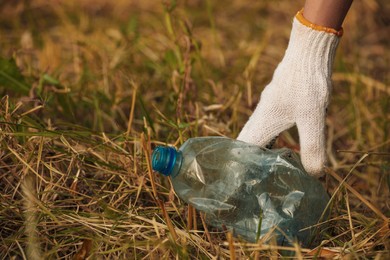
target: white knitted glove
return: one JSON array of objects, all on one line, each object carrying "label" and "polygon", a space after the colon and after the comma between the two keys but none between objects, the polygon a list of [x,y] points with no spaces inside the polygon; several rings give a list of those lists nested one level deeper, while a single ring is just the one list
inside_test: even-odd
[{"label": "white knitted glove", "polygon": [[[325,122],[326,110],[331,89],[331,77],[333,60],[339,40],[339,36],[328,31],[318,30],[319,28],[333,30],[329,28],[320,27],[307,23],[299,12],[294,19],[289,44],[283,59],[275,71],[272,80],[262,93],[260,101],[252,115],[236,139],[261,146],[265,146],[281,132],[297,124],[301,149],[301,160],[308,173],[318,177],[322,175],[326,160],[325,143]],[[338,32],[340,36],[342,31]]]}]

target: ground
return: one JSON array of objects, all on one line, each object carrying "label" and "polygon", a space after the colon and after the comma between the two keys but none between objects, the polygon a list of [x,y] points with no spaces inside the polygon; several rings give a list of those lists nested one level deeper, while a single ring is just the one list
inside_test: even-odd
[{"label": "ground", "polygon": [[[26,1],[16,0],[0,2],[0,217],[1,229],[0,257],[4,259],[69,259],[113,259],[172,258],[213,259],[277,257],[282,251],[276,245],[252,244],[232,237],[230,233],[216,232],[207,226],[201,214],[177,198],[168,179],[155,175],[150,166],[150,152],[155,145],[164,144],[179,146],[190,137],[216,135],[235,138],[257,104],[261,91],[269,81],[287,46],[293,16],[303,5],[303,1],[251,1],[247,0],[211,1],[190,0],[184,1],[88,0]],[[390,4],[384,0],[354,1],[344,25],[344,34],[338,48],[334,66],[332,98],[327,117],[327,131],[329,167],[321,182],[332,197],[331,216],[327,222],[321,224],[323,234],[317,247],[309,248],[294,247],[286,249],[301,258],[327,257],[353,259],[385,259],[389,257],[390,120],[389,49]],[[275,146],[300,150],[295,128],[281,134]]]}]

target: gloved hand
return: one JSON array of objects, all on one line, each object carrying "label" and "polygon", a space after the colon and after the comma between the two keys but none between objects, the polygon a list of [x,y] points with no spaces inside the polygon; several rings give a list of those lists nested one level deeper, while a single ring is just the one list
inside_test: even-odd
[{"label": "gloved hand", "polygon": [[304,17],[300,11],[294,19],[289,43],[283,59],[276,69],[271,81],[262,92],[260,101],[252,115],[236,139],[261,146],[265,146],[281,132],[296,124],[298,129],[301,151],[301,160],[308,173],[317,177],[321,176],[326,162],[325,122],[326,110],[331,90],[331,80],[332,66],[336,50],[342,31],[337,31],[332,29],[311,24]]}]

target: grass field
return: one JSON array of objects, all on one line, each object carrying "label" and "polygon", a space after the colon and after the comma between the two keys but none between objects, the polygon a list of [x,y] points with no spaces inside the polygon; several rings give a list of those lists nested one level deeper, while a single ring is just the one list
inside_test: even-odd
[{"label": "grass field", "polygon": [[[190,137],[214,135],[236,137],[256,105],[262,89],[270,80],[275,68],[283,56],[289,37],[292,17],[303,5],[303,1],[195,0],[178,1],[96,0],[19,1],[0,1],[0,259],[243,259],[278,258],[280,250],[276,245],[259,243],[251,244],[232,237],[230,233],[216,232],[208,227],[200,214],[177,198],[168,179],[155,175],[150,166],[150,153],[155,144],[170,144],[178,146]],[[390,3],[385,0],[361,0],[354,3],[345,23],[345,32],[336,55],[333,78],[334,86],[327,122],[329,169],[321,180],[332,198],[330,219],[321,225],[324,233],[319,246],[312,248],[284,248],[294,253],[296,258],[375,259],[390,259],[389,199],[390,179],[390,37]],[[299,149],[296,129],[281,133],[276,145]]]}]

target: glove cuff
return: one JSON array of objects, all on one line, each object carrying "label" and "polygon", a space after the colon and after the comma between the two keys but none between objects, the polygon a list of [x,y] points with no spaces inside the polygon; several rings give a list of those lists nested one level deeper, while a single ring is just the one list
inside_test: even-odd
[{"label": "glove cuff", "polygon": [[315,30],[319,31],[323,31],[328,33],[333,34],[339,37],[341,37],[343,34],[343,28],[339,29],[341,30],[336,30],[332,28],[314,24],[307,20],[303,15],[303,9],[301,9],[301,10],[297,12],[296,16],[295,16],[298,21],[302,24]]},{"label": "glove cuff", "polygon": [[333,62],[338,44],[340,40],[340,37],[334,34],[314,29],[301,23],[297,16],[293,20],[292,28],[289,43],[285,55],[280,65],[280,70],[291,71],[293,67],[295,72],[300,71],[305,72],[306,76],[304,77],[323,78],[321,75],[325,76],[326,78],[330,78],[332,71]]}]

